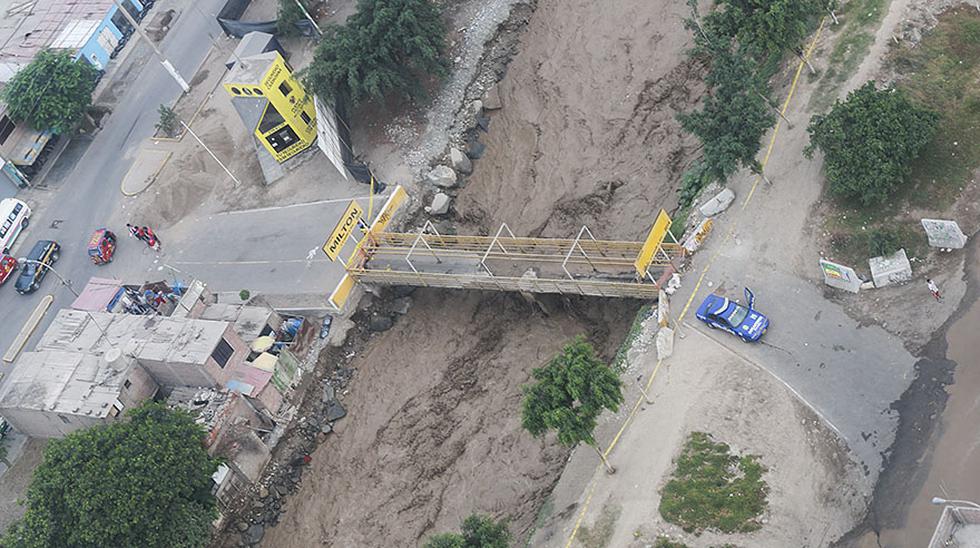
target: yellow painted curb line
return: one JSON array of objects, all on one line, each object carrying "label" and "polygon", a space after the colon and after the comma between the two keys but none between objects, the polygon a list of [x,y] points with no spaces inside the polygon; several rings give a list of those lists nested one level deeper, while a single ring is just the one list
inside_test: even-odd
[{"label": "yellow painted curb line", "polygon": [[3,361],[9,363],[13,362],[22,350],[53,302],[53,296],[49,294],[43,297],[27,320],[15,339],[3,357]]},{"label": "yellow painted curb line", "polygon": [[[824,26],[826,18],[822,18],[811,42],[799,63],[788,94],[780,112],[784,115],[797,88],[800,76],[805,63],[812,53]],[[600,477],[599,472],[603,465],[599,464],[596,468],[593,479],[587,489],[587,494],[581,510],[566,544],[564,548],[571,548],[573,542],[589,507]],[[674,323],[682,321],[699,290],[705,276],[716,260],[724,246],[722,245],[716,249],[703,269],[688,300]],[[640,395],[624,422],[603,455],[607,457],[618,443],[622,435],[631,422],[644,400],[644,396]],[[761,164],[763,169],[769,161],[781,123],[781,117],[776,121],[770,141]],[[755,191],[762,179],[761,174],[756,176],[755,181],[740,208],[743,212],[753,196]],[[659,357],[656,365],[646,384],[644,392],[648,393],[663,362]],[[737,226],[737,220],[732,225],[722,241],[724,245],[733,235]]]},{"label": "yellow painted curb line", "polygon": [[145,191],[154,184],[160,174],[169,161],[172,156],[172,151],[167,151],[166,157],[159,167],[152,175],[148,184],[141,189],[135,192],[127,192],[122,188],[125,181],[125,175],[120,184],[120,192],[126,197],[133,197],[138,195]]}]

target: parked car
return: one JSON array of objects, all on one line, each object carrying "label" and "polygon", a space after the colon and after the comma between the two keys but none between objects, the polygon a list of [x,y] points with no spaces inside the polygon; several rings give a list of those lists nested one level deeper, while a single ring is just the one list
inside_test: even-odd
[{"label": "parked car", "polygon": [[16,259],[8,255],[0,254],[0,285],[6,282],[9,277],[16,269],[18,265]]},{"label": "parked car", "polygon": [[15,288],[18,293],[25,294],[32,293],[38,289],[40,283],[47,274],[53,264],[60,257],[60,246],[57,242],[49,240],[40,240],[34,246],[26,257],[27,261],[16,281]]},{"label": "parked car", "polygon": [[746,342],[754,342],[760,339],[769,326],[769,319],[763,314],[753,308],[754,302],[754,295],[749,289],[745,287],[745,295],[748,305],[744,306],[730,299],[714,294],[708,295],[697,310],[696,317],[713,328],[725,330],[739,337]]}]

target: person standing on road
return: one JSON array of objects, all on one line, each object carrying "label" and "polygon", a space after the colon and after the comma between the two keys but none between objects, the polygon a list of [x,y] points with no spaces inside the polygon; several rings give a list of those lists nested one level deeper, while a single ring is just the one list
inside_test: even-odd
[{"label": "person standing on road", "polygon": [[938,285],[931,279],[927,277],[927,286],[933,296],[938,302],[942,302],[942,297]]}]

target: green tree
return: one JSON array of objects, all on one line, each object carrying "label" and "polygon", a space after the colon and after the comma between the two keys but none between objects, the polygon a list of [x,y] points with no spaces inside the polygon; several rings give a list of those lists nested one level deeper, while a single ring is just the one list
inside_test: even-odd
[{"label": "green tree", "polygon": [[495,521],[490,517],[477,514],[472,514],[463,521],[461,533],[443,533],[433,536],[425,543],[423,548],[507,548],[512,538],[505,520]]},{"label": "green tree", "polygon": [[172,411],[160,404],[151,403],[132,410],[126,420],[75,432],[48,445],[42,462],[36,469],[26,497],[27,510],[23,519],[8,531],[1,545],[10,548],[37,548],[58,546],[93,547],[97,546],[130,547],[202,547],[208,542],[211,523],[217,515],[210,477],[218,467],[217,461],[209,457],[203,444],[206,433],[187,413]]},{"label": "green tree", "polygon": [[532,377],[538,382],[523,387],[524,395],[522,414],[522,426],[535,437],[541,437],[549,428],[557,431],[559,443],[571,447],[583,442],[593,447],[610,473],[614,473],[616,469],[609,464],[592,434],[598,417],[605,408],[616,412],[624,400],[621,390],[622,384],[617,375],[612,369],[598,359],[592,346],[580,335],[564,347],[562,351],[543,367],[532,369]]},{"label": "green tree", "polygon": [[70,132],[91,104],[98,71],[90,64],[83,62],[75,62],[67,51],[43,50],[36,55],[33,61],[18,72],[3,89],[2,96],[8,107],[8,114],[15,122],[25,122],[38,131],[49,129],[58,134]]},{"label": "green tree", "polygon": [[788,49],[796,49],[807,34],[809,21],[822,12],[828,5],[825,0],[720,0],[716,9],[704,17],[703,24],[708,33],[735,39],[739,45],[748,50],[758,59],[770,56],[780,57]]},{"label": "green tree", "polygon": [[872,81],[849,94],[844,102],[838,100],[828,114],[812,116],[809,127],[810,143],[804,152],[810,157],[816,148],[824,153],[824,167],[831,191],[844,198],[857,200],[864,206],[884,203],[910,173],[911,164],[934,135],[939,121],[939,114],[913,103],[901,90],[877,89]]},{"label": "green tree", "polygon": [[297,1],[302,2],[303,8],[309,9],[308,3],[304,0],[279,0],[277,20],[277,34],[284,36],[293,36],[299,34],[299,30],[295,24],[306,17]]},{"label": "green tree", "polygon": [[421,80],[429,74],[444,75],[445,28],[439,12],[429,0],[359,0],[356,13],[349,18],[344,26],[328,25],[303,79],[306,86],[320,97],[332,97],[356,101],[369,97],[381,98],[390,92],[402,94],[416,95],[421,91]]},{"label": "green tree", "polygon": [[769,92],[767,84],[760,74],[757,63],[739,51],[726,45],[710,47],[713,55],[706,81],[710,90],[700,111],[677,115],[683,128],[698,137],[704,148],[702,163],[691,176],[701,187],[708,179],[723,181],[736,172],[739,166],[757,169],[758,165],[755,159],[761,145],[760,140],[765,131],[775,123],[775,117],[766,99]]}]

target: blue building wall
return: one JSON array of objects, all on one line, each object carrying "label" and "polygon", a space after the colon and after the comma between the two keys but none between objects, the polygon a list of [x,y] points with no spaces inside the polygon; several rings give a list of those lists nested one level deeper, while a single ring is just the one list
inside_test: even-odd
[{"label": "blue building wall", "polygon": [[[106,51],[99,41],[99,36],[103,29],[108,29],[117,40],[123,37],[123,32],[111,21],[118,9],[114,4],[109,9],[105,16],[96,30],[89,39],[78,51],[76,55],[76,60],[83,57],[97,67],[104,71],[110,60],[112,51]],[[143,11],[143,5],[137,0],[129,0],[136,8],[137,13]]]}]

